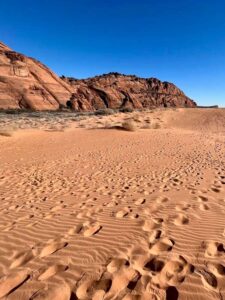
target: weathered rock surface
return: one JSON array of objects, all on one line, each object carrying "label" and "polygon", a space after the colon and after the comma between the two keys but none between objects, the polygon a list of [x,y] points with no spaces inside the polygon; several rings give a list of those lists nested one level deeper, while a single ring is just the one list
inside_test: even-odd
[{"label": "weathered rock surface", "polygon": [[167,82],[163,82],[153,78],[145,79],[134,76],[123,75],[118,73],[112,73],[83,80],[78,80],[71,78],[64,77],[60,78],[44,65],[38,61],[34,59],[13,51],[7,46],[0,42],[0,109],[23,109],[46,110],[55,110],[68,104],[73,109],[77,111],[88,111],[106,108],[133,108],[138,109],[162,106],[167,107],[171,106],[184,107],[193,107],[197,105],[174,85]]},{"label": "weathered rock surface", "polygon": [[60,104],[66,104],[66,101],[71,98],[72,88],[62,80],[48,68],[38,61],[34,59],[13,51],[8,47],[2,43],[0,43],[0,109],[18,109],[51,110],[58,109]]},{"label": "weathered rock surface", "polygon": [[161,82],[160,80],[153,78],[146,79],[128,75],[124,75],[117,73],[110,73],[100,76],[96,76],[96,77],[83,80],[75,80],[77,79],[63,77],[62,79],[73,86],[74,92],[71,98],[71,106],[77,110],[88,110],[108,108],[114,108],[116,109],[125,107],[138,109],[163,106],[164,107],[195,107],[196,103],[190,99],[179,89],[173,83]]}]

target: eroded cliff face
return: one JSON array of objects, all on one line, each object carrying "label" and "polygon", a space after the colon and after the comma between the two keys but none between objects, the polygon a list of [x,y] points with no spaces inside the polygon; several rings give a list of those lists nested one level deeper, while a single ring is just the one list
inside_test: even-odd
[{"label": "eroded cliff face", "polygon": [[138,109],[162,106],[167,107],[194,107],[196,104],[174,85],[167,82],[162,82],[155,78],[146,79],[114,73],[98,76],[84,80],[78,80],[71,78],[64,77],[60,78],[48,68],[37,60],[11,50],[11,49],[2,43],[0,43],[0,109],[22,109],[45,110],[56,110],[69,104],[72,109],[78,111],[89,111],[106,108],[111,108],[115,109],[124,108],[133,108]]},{"label": "eroded cliff face", "polygon": [[89,110],[107,108],[114,108],[116,109],[125,107],[139,109],[157,107],[161,106],[166,107],[195,107],[196,103],[190,99],[179,89],[173,84],[166,82],[161,82],[160,80],[153,78],[145,79],[134,76],[124,75],[117,73],[111,73],[84,80],[78,80],[71,78],[63,78],[65,82],[69,83],[73,86],[74,92],[71,98],[72,107],[77,110]]},{"label": "eroded cliff face", "polygon": [[51,71],[51,70],[36,60],[32,58],[27,57],[24,55],[11,50],[11,49],[2,43],[0,43],[0,109],[18,109],[51,110],[59,109],[60,104],[66,104],[66,101],[71,98],[72,88]]}]

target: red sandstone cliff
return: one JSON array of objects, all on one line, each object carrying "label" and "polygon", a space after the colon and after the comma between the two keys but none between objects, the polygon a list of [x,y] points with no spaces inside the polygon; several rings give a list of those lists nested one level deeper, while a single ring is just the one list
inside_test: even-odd
[{"label": "red sandstone cliff", "polygon": [[71,98],[71,104],[74,109],[79,110],[87,110],[107,108],[122,108],[126,107],[139,109],[146,108],[163,106],[164,107],[195,107],[196,103],[190,99],[179,89],[173,83],[163,82],[154,78],[144,79],[129,75],[124,75],[117,73],[110,73],[100,76],[98,76],[84,80],[75,80],[77,79],[63,77],[64,81],[70,84],[73,86],[74,92]]},{"label": "red sandstone cliff", "polygon": [[58,109],[60,103],[65,104],[70,97],[72,92],[72,88],[62,80],[49,69],[41,63],[34,59],[13,51],[2,43],[0,43],[0,108],[5,109],[9,108],[14,109],[26,108],[38,110],[47,110],[45,109],[53,110]]},{"label": "red sandstone cliff", "polygon": [[139,109],[162,106],[193,107],[197,105],[174,85],[167,82],[162,82],[155,78],[146,79],[115,73],[111,73],[84,80],[80,80],[64,77],[60,78],[44,65],[38,61],[34,59],[13,51],[7,46],[0,42],[0,109],[23,109],[46,110],[55,110],[69,103],[74,110],[81,111],[88,111],[105,108],[124,108],[126,107]]}]

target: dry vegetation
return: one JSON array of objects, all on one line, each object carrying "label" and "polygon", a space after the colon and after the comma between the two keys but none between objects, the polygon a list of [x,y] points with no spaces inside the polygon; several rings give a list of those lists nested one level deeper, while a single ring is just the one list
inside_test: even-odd
[{"label": "dry vegetation", "polygon": [[133,132],[137,130],[137,127],[134,121],[133,120],[129,120],[122,123],[122,129],[124,129],[124,130]]},{"label": "dry vegetation", "polygon": [[159,129],[161,127],[159,123],[155,122],[151,124],[150,127],[152,129]]},{"label": "dry vegetation", "polygon": [[0,130],[0,136],[9,137],[13,136],[12,135],[12,132],[10,131],[4,130]]},{"label": "dry vegetation", "polygon": [[64,131],[70,128],[99,129],[115,129],[133,132],[142,129],[156,129],[161,128],[161,121],[156,116],[156,111],[123,111],[108,109],[92,112],[75,113],[69,112],[30,112],[21,111],[23,112],[12,111],[0,112],[0,136],[11,136],[14,131],[26,130],[29,129],[57,132],[58,131]]}]

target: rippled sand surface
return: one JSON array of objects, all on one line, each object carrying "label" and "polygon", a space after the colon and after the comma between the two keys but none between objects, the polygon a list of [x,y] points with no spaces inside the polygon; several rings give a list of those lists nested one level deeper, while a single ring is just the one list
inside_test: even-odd
[{"label": "rippled sand surface", "polygon": [[[127,300],[136,299],[190,299],[198,300],[223,299],[225,293],[225,110],[219,109],[169,109],[107,116],[57,117],[49,117],[40,113],[40,117],[0,115],[0,298],[14,300],[25,299],[92,299],[96,300],[105,299]],[[122,130],[124,122],[132,122],[134,129],[130,131]]]}]

